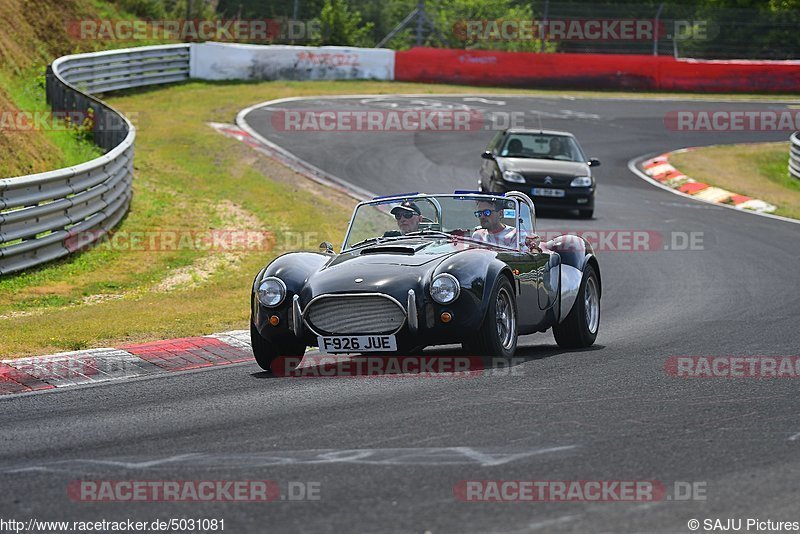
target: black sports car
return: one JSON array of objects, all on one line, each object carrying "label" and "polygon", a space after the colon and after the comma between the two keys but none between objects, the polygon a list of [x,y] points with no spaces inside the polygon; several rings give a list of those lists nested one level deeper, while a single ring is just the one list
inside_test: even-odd
[{"label": "black sports car", "polygon": [[526,195],[516,192],[494,195],[458,191],[450,195],[408,194],[365,201],[356,206],[339,255],[327,241],[320,252],[293,252],[277,257],[256,275],[251,294],[251,334],[254,356],[264,370],[279,356],[301,356],[307,346],[317,346],[325,353],[409,353],[430,345],[461,343],[473,355],[509,358],[515,353],[518,336],[553,329],[558,345],[566,347],[587,347],[595,341],[599,326],[601,283],[599,265],[589,243],[577,236],[565,235],[543,244],[536,237],[534,205]]},{"label": "black sports car", "polygon": [[594,158],[587,159],[575,137],[567,132],[521,129],[510,129],[497,133],[486,148],[480,171],[479,190],[498,194],[509,191],[520,191],[532,196],[537,207],[560,210],[577,210],[582,218],[592,218],[594,211],[594,202],[596,183],[590,167],[600,166],[600,161]]}]

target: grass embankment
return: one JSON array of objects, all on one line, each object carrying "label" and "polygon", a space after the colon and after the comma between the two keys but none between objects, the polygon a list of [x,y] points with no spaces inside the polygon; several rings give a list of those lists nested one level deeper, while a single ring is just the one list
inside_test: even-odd
[{"label": "grass embankment", "polygon": [[118,41],[80,38],[74,31],[74,22],[82,20],[132,20],[134,16],[119,10],[114,4],[97,0],[0,0],[0,19],[4,24],[0,37],[0,178],[43,172],[82,163],[101,155],[102,151],[88,140],[58,123],[54,125],[23,118],[36,113],[39,117],[51,111],[45,100],[44,77],[46,65],[58,56],[103,49],[153,44],[157,41]]},{"label": "grass embankment", "polygon": [[777,143],[766,143],[705,147],[675,154],[670,157],[671,164],[693,179],[737,193],[763,200],[778,207],[775,214],[800,220],[800,180],[791,177],[788,173],[789,142],[779,142]]},{"label": "grass embankment", "polygon": [[[12,357],[201,334],[228,329],[247,328],[250,283],[257,270],[278,253],[324,240],[340,241],[354,201],[321,188],[238,142],[221,136],[207,126],[206,122],[231,122],[236,113],[247,104],[290,96],[337,94],[397,94],[483,93],[558,96],[565,92],[377,82],[282,82],[217,84],[193,83],[120,95],[107,99],[114,107],[137,117],[138,129],[133,207],[116,232],[129,235],[169,231],[237,230],[274,232],[278,242],[271,251],[209,251],[190,249],[156,251],[107,245],[34,270],[0,279],[0,356]],[[631,97],[623,93],[571,92],[571,96]]]}]

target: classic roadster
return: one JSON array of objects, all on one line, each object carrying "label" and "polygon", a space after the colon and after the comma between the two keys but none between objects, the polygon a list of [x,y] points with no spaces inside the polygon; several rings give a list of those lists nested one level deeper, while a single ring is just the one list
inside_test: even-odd
[{"label": "classic roadster", "polygon": [[565,235],[541,244],[536,233],[533,201],[520,191],[500,195],[458,191],[453,194],[431,195],[414,193],[378,198],[356,205],[339,254],[325,241],[318,252],[293,252],[277,257],[257,274],[251,292],[251,340],[256,362],[266,370],[278,356],[302,356],[307,346],[316,346],[324,353],[405,354],[433,345],[461,343],[471,355],[510,358],[516,350],[518,336],[553,329],[556,342],[563,347],[579,348],[593,345],[599,329],[601,282],[599,266],[590,244],[578,236]]}]

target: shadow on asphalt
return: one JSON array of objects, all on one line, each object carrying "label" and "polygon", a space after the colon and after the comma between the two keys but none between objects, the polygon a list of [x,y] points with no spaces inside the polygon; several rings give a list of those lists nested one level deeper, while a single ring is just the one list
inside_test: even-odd
[{"label": "shadow on asphalt", "polygon": [[429,374],[446,375],[477,375],[493,369],[509,369],[534,361],[543,360],[555,356],[598,351],[605,349],[604,345],[596,344],[590,347],[582,349],[566,349],[553,345],[520,346],[512,359],[492,358],[467,354],[460,347],[454,346],[434,347],[416,355],[368,356],[324,355],[313,352],[305,355],[301,368],[281,368],[282,359],[278,358],[273,366],[273,371],[261,371],[250,374],[255,379],[306,378],[376,377],[389,375],[424,376]]}]

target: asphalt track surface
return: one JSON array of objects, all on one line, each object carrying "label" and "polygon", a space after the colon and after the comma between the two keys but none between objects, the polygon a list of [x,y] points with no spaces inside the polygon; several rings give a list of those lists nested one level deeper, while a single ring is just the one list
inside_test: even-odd
[{"label": "asphalt track surface", "polygon": [[[226,532],[688,532],[688,519],[723,518],[800,521],[800,402],[797,379],[682,379],[669,376],[663,368],[669,356],[798,355],[800,226],[696,202],[653,187],[627,170],[629,159],[687,146],[786,139],[786,132],[693,133],[670,131],[662,121],[668,111],[682,109],[784,109],[785,105],[486,97],[504,104],[429,96],[417,103],[407,99],[353,100],[347,105],[383,109],[393,106],[470,106],[485,112],[497,108],[529,112],[530,125],[542,127],[574,131],[588,154],[602,160],[595,218],[589,221],[551,214],[540,218],[540,229],[648,230],[668,236],[673,232],[703,232],[703,249],[600,253],[603,287],[601,332],[593,349],[575,352],[558,349],[550,333],[522,337],[518,363],[509,371],[489,371],[476,378],[413,378],[277,379],[249,364],[138,381],[3,399],[0,518],[58,520],[224,518]],[[479,155],[492,132],[350,133],[279,132],[273,128],[269,110],[255,110],[247,119],[264,136],[331,173],[381,195],[409,191],[443,192],[474,187]],[[319,482],[320,500],[261,503],[89,503],[71,501],[65,488],[78,480],[275,480],[285,493],[290,482]],[[658,480],[671,489],[676,481],[705,483],[705,501],[460,503],[452,489],[462,480]],[[280,105],[293,109],[342,108],[342,101],[311,100]]]}]

